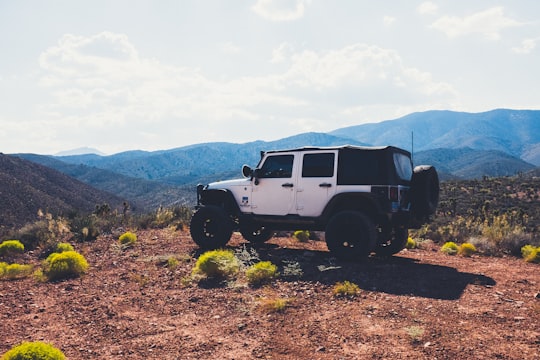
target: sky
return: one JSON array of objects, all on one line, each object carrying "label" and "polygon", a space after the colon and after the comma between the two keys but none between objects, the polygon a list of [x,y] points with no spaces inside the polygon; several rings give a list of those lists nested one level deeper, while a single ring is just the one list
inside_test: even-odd
[{"label": "sky", "polygon": [[0,0],[0,152],[51,154],[82,147],[91,147],[108,154],[137,149],[151,151],[215,141],[242,143],[258,140],[271,141],[305,132],[327,132],[344,127],[393,119],[418,111],[443,110],[481,112],[499,108],[540,110],[540,2],[533,0],[379,0],[60,0]]}]

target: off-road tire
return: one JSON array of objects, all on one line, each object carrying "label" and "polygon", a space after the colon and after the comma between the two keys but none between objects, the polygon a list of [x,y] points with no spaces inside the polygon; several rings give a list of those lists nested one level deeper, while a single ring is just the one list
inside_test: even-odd
[{"label": "off-road tire", "polygon": [[437,172],[434,166],[426,165],[415,166],[411,182],[410,196],[411,204],[411,212],[414,218],[421,222],[423,222],[427,220],[429,216],[435,213],[439,199],[439,180]]},{"label": "off-road tire", "polygon": [[403,227],[394,227],[391,238],[388,242],[378,244],[375,250],[376,255],[383,257],[391,256],[399,252],[404,249],[407,243],[408,235],[408,229]]},{"label": "off-road tire", "polygon": [[357,211],[341,211],[334,215],[329,221],[326,227],[325,235],[327,246],[331,253],[338,258],[349,260],[357,260],[368,257],[375,245],[376,233],[375,227],[371,219],[361,212]]},{"label": "off-road tire", "polygon": [[259,224],[255,222],[248,222],[240,223],[240,232],[244,238],[251,243],[258,244],[263,243],[267,241],[273,237],[274,231],[266,226]]},{"label": "off-road tire", "polygon": [[224,247],[230,239],[233,229],[233,223],[231,219],[224,210],[223,208],[216,206],[203,206],[196,211],[192,217],[190,227],[191,236],[195,243],[202,249],[216,249]]}]

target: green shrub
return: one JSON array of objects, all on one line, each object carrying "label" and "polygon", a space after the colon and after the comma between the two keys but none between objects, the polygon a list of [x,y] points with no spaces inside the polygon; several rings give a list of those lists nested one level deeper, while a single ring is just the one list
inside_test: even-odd
[{"label": "green shrub", "polygon": [[540,247],[535,247],[531,245],[526,245],[521,248],[522,257],[526,260],[524,261],[535,263],[540,263]]},{"label": "green shrub", "polygon": [[0,255],[11,255],[16,253],[20,253],[24,252],[24,245],[18,240],[4,240],[0,245]]},{"label": "green shrub", "polygon": [[447,242],[441,247],[440,251],[449,255],[455,255],[457,254],[459,250],[459,247],[456,243],[452,242]]},{"label": "green shrub", "polygon": [[459,246],[458,254],[464,256],[464,257],[468,257],[475,253],[476,253],[477,249],[476,248],[473,244],[469,243],[464,243]]},{"label": "green shrub", "polygon": [[33,270],[33,265],[23,265],[15,263],[13,264],[8,264],[4,262],[0,262],[0,279],[5,279],[10,280],[22,278],[29,276]]},{"label": "green shrub", "polygon": [[60,253],[68,251],[74,251],[74,249],[72,245],[68,243],[58,243],[55,250],[56,253]]},{"label": "green shrub", "polygon": [[193,270],[193,273],[199,275],[203,275],[210,278],[223,278],[231,276],[235,274],[239,271],[240,264],[233,251],[229,250],[211,250],[213,251],[208,251],[202,254],[198,259]]},{"label": "green shrub", "polygon": [[53,253],[45,260],[45,275],[51,280],[56,280],[75,277],[78,277],[87,271],[88,267],[88,264],[84,256],[74,251],[67,251],[60,253]]},{"label": "green shrub", "polygon": [[127,248],[133,246],[137,241],[137,235],[129,231],[124,233],[119,237],[118,241],[121,246]]},{"label": "green shrub", "polygon": [[49,344],[37,341],[39,342],[24,342],[19,345],[14,347],[3,355],[0,360],[64,360],[65,358],[64,354],[58,349]]},{"label": "green shrub", "polygon": [[298,230],[293,233],[293,237],[297,239],[298,241],[302,242],[306,242],[309,240],[310,236],[311,235],[309,231],[305,230]]},{"label": "green shrub", "polygon": [[333,294],[338,297],[342,297],[346,296],[353,297],[357,295],[360,291],[360,289],[358,285],[349,281],[343,281],[345,282],[340,282],[336,283],[333,289]]},{"label": "green shrub", "polygon": [[246,275],[249,284],[256,286],[270,281],[278,276],[278,270],[277,266],[273,264],[269,261],[261,261],[249,267],[246,271]]},{"label": "green shrub", "polygon": [[408,249],[413,249],[417,247],[417,243],[416,242],[412,237],[408,237],[405,247]]}]

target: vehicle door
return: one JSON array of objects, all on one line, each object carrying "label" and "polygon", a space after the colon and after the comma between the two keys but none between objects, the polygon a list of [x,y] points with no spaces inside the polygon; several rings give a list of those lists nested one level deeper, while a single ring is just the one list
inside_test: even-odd
[{"label": "vehicle door", "polygon": [[306,152],[302,154],[301,162],[302,166],[299,172],[298,184],[296,188],[296,205],[297,213],[302,216],[314,217],[320,215],[329,200],[336,193],[336,175],[337,151],[315,151],[313,152]]},{"label": "vehicle door", "polygon": [[276,215],[283,216],[295,212],[296,174],[295,153],[290,153],[281,153],[271,154],[267,156],[257,170],[252,193],[251,207],[254,214],[267,215]]}]

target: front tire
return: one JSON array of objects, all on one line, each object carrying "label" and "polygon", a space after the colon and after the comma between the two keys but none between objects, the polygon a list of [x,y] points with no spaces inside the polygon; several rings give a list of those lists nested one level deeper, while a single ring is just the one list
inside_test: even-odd
[{"label": "front tire", "polygon": [[325,234],[327,246],[331,253],[340,258],[350,260],[362,259],[368,256],[375,246],[376,233],[374,223],[365,215],[358,211],[343,211],[334,215],[329,221],[326,228]]},{"label": "front tire", "polygon": [[230,239],[233,229],[233,224],[230,218],[226,213],[223,208],[216,206],[202,206],[194,214],[191,220],[190,229],[191,236],[194,242],[200,247],[204,249],[217,249],[225,246]]}]

